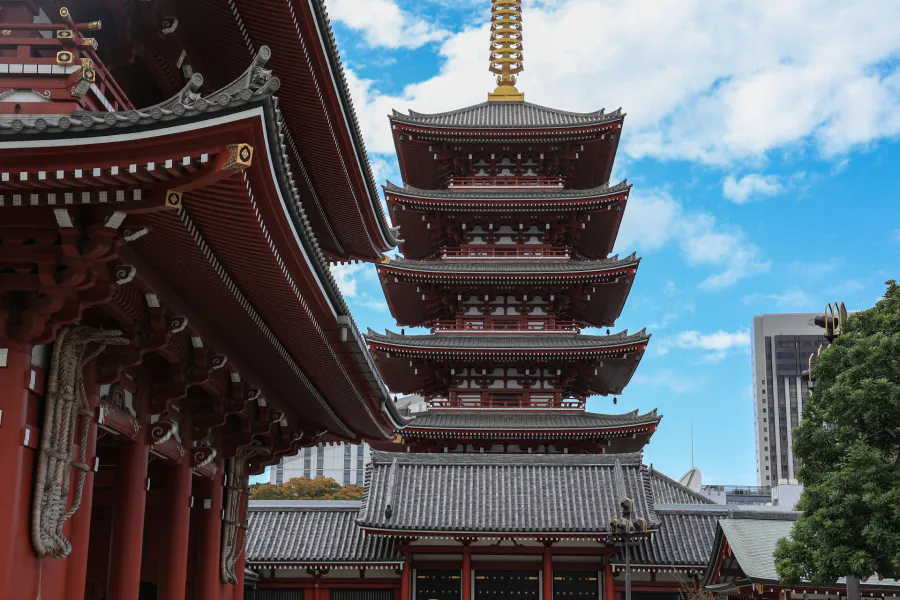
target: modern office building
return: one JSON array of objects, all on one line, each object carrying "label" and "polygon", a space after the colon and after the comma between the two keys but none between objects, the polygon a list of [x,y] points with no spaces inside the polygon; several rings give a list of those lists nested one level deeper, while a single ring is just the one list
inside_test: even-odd
[{"label": "modern office building", "polygon": [[768,314],[754,317],[752,358],[755,434],[757,453],[757,481],[759,486],[776,486],[780,484],[796,484],[796,462],[792,450],[792,430],[799,424],[809,388],[800,375],[808,366],[809,357],[825,342],[822,329],[814,325],[815,313],[791,313],[787,314]]},{"label": "modern office building", "polygon": [[370,461],[370,447],[366,444],[350,444],[338,443],[326,445],[320,444],[316,446],[302,448],[299,454],[281,460],[274,468],[270,469],[270,483],[279,484],[294,478],[302,477],[308,479],[319,477],[325,477],[333,479],[341,485],[363,485],[365,465]]}]

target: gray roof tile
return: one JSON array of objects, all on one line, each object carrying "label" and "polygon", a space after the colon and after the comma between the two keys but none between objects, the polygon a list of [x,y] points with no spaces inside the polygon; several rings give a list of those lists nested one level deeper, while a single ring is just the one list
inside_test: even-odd
[{"label": "gray roof tile", "polygon": [[624,114],[621,109],[608,113],[604,110],[588,113],[577,113],[554,109],[526,102],[484,102],[479,104],[443,113],[427,114],[410,111],[408,116],[394,110],[390,120],[397,122],[446,128],[488,127],[495,128],[539,128],[572,127],[599,124],[617,120],[623,118]]},{"label": "gray roof tile", "polygon": [[629,267],[637,267],[641,259],[632,254],[620,260],[617,255],[608,259],[594,260],[537,261],[517,260],[472,261],[442,260],[414,260],[403,258],[392,258],[389,263],[382,263],[384,267],[428,272],[473,274],[483,273],[540,274],[583,273],[621,269]]},{"label": "gray roof tile", "polygon": [[627,330],[606,336],[586,335],[565,336],[542,335],[486,335],[482,336],[468,335],[403,335],[387,330],[385,334],[380,334],[369,329],[365,338],[370,342],[395,344],[414,347],[441,349],[555,350],[600,349],[626,345],[647,343],[651,337],[644,328],[636,334],[628,335]]},{"label": "gray roof tile", "polygon": [[430,190],[422,189],[406,185],[401,187],[394,184],[389,181],[383,187],[386,194],[395,194],[418,198],[439,199],[503,200],[507,201],[547,199],[551,200],[564,199],[590,198],[618,194],[628,190],[632,186],[625,181],[614,185],[606,184],[594,188],[584,189],[539,189],[531,190],[519,188],[506,190],[496,189],[448,189]]},{"label": "gray roof tile", "polygon": [[[636,540],[630,548],[632,565],[694,566],[698,568],[705,567],[711,554],[717,521],[725,513],[692,512],[687,510],[682,512],[658,512],[659,524],[658,529],[651,538]],[[624,549],[620,549],[613,559],[613,564],[625,564]]]},{"label": "gray roof tile", "polygon": [[374,452],[367,472],[365,498],[358,522],[362,527],[391,532],[416,531],[486,534],[606,534],[611,520],[619,515],[619,503],[623,495],[634,499],[636,516],[646,517],[652,526],[657,520],[650,501],[649,483],[640,462],[640,454],[601,455],[455,454],[415,454]]},{"label": "gray roof tile", "polygon": [[404,562],[392,539],[367,534],[356,526],[355,522],[361,503],[357,501],[250,501],[249,506],[249,528],[247,546],[247,558],[250,566],[259,566],[271,563],[306,565],[370,564],[398,564]]},{"label": "gray roof tile", "polygon": [[488,412],[472,412],[462,411],[421,413],[416,415],[416,420],[407,428],[487,430],[504,429],[580,429],[599,429],[658,423],[661,418],[655,410],[642,415],[636,410],[629,413],[614,415],[585,412],[573,413],[556,413]]},{"label": "gray roof tile", "polygon": [[663,504],[669,505],[698,504],[711,505],[716,503],[712,500],[698,493],[693,491],[651,467],[650,470],[650,478],[652,485],[654,502],[657,506]]}]

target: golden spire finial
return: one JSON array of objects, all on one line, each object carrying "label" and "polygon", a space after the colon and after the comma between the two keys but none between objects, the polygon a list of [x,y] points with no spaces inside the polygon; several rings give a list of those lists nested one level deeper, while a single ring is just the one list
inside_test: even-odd
[{"label": "golden spire finial", "polygon": [[488,101],[524,101],[524,93],[520,93],[515,87],[516,75],[524,69],[523,59],[522,4],[521,0],[492,0],[490,55],[489,71],[497,75],[497,87],[494,92],[488,94]]}]

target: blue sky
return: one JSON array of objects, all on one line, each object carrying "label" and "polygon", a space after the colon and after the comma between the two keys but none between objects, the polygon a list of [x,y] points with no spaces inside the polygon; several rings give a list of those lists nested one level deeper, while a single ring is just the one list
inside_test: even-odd
[{"label": "blue sky", "polygon": [[[659,409],[665,418],[646,451],[646,461],[675,478],[691,467],[690,428],[694,427],[696,464],[703,471],[705,483],[752,484],[756,481],[748,333],[754,313],[819,311],[828,300],[844,300],[852,310],[868,308],[882,295],[886,279],[900,277],[900,64],[900,2],[754,0],[525,0],[525,70],[518,85],[530,102],[576,111],[623,108],[627,114],[613,179],[634,183],[616,250],[623,255],[636,251],[644,259],[618,329],[648,327],[654,338],[635,378],[614,407],[610,398],[590,398],[589,409],[600,412]],[[487,66],[489,0],[328,0],[328,6],[377,179],[400,182],[386,115],[391,109],[436,112],[482,102],[493,85]],[[371,265],[351,265],[334,269],[358,324],[378,330],[394,326]]]}]

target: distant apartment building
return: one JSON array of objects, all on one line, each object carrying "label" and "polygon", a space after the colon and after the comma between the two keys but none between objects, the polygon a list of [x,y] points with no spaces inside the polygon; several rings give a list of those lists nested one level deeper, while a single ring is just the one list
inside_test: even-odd
[{"label": "distant apartment building", "polygon": [[789,314],[768,314],[754,317],[752,357],[754,413],[757,456],[757,482],[759,486],[777,486],[781,484],[796,484],[796,461],[792,451],[793,437],[792,431],[799,423],[808,394],[808,387],[800,374],[807,368],[809,358],[825,341],[822,329],[814,325],[815,313],[793,313]]},{"label": "distant apartment building", "polygon": [[333,479],[341,485],[363,485],[366,464],[370,461],[370,447],[364,444],[334,444],[303,448],[297,455],[284,459],[277,465],[269,470],[270,483],[276,484],[300,477],[311,479],[318,477],[325,477]]}]

